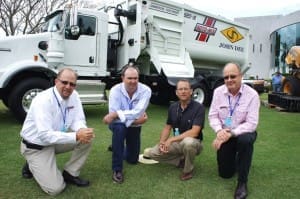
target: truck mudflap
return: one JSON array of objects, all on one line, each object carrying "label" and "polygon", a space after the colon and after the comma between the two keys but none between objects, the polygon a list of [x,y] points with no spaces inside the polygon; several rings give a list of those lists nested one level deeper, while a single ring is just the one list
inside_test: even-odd
[{"label": "truck mudflap", "polygon": [[284,93],[272,93],[268,94],[268,103],[274,105],[275,105],[286,110],[290,112],[300,112],[300,97],[295,96],[291,96]]}]

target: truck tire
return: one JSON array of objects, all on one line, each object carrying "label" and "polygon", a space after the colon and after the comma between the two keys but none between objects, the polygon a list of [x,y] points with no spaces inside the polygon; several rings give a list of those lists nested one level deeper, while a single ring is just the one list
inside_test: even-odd
[{"label": "truck tire", "polygon": [[207,88],[204,84],[199,84],[193,87],[193,92],[192,96],[194,100],[206,106],[209,106],[210,104],[210,100],[211,98]]},{"label": "truck tire", "polygon": [[20,83],[15,86],[10,94],[8,99],[9,107],[12,112],[18,121],[23,122],[25,119],[26,115],[28,111],[33,98],[40,92],[50,87],[50,83],[48,80],[40,78],[33,78],[31,79],[27,79]]},{"label": "truck tire", "polygon": [[3,104],[8,108],[9,108],[8,99],[7,95],[6,97],[5,95],[4,98],[2,100]]},{"label": "truck tire", "polygon": [[286,77],[283,82],[282,87],[282,91],[288,95],[295,96],[300,96],[300,80],[295,77],[291,76],[287,77]]}]

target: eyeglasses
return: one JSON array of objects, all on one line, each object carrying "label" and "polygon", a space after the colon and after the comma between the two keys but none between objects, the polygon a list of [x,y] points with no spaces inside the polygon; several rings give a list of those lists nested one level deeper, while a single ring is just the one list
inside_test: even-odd
[{"label": "eyeglasses", "polygon": [[222,77],[225,79],[223,80],[228,80],[230,77],[230,79],[234,79],[238,76],[236,75],[230,75]]},{"label": "eyeglasses", "polygon": [[76,87],[76,83],[71,82],[67,81],[65,81],[58,79],[62,84],[66,86],[66,85],[70,85],[70,87]]}]

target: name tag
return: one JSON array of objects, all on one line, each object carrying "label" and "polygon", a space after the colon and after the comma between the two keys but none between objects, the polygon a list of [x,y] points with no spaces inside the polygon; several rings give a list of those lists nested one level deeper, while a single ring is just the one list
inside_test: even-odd
[{"label": "name tag", "polygon": [[227,117],[225,120],[225,126],[229,128],[231,128],[232,122],[232,118],[231,117]]},{"label": "name tag", "polygon": [[68,127],[66,126],[68,125],[63,125],[63,127],[61,129],[62,132],[67,132]]}]

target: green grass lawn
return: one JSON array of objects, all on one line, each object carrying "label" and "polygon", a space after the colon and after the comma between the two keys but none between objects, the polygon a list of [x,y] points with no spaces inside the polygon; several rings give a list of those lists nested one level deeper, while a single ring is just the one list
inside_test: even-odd
[{"label": "green grass lawn", "polygon": [[[136,165],[124,164],[125,181],[122,185],[113,183],[111,177],[111,152],[107,152],[107,147],[111,142],[111,133],[102,122],[102,118],[107,112],[107,105],[98,105],[96,106],[85,106],[88,125],[95,128],[96,135],[90,155],[82,171],[81,176],[91,181],[91,186],[87,188],[80,188],[70,185],[56,198],[146,198],[187,198],[222,199],[233,198],[233,194],[236,184],[236,177],[227,180],[219,178],[217,174],[216,155],[211,146],[214,135],[208,124],[207,117],[204,132],[204,149],[201,155],[195,160],[195,174],[193,179],[183,182],[179,180],[180,170],[170,165],[163,164],[147,165],[140,164]],[[255,145],[252,167],[250,172],[248,185],[249,193],[249,198],[257,199],[274,198],[299,198],[300,192],[299,186],[300,182],[300,130],[299,125],[300,113],[281,112],[261,106],[260,121],[258,128],[258,138]],[[0,198],[51,198],[40,189],[34,180],[22,179],[21,170],[24,160],[20,153],[20,138],[19,133],[22,125],[17,122],[9,111],[0,102],[0,153],[1,157],[0,170]],[[151,105],[147,111],[149,119],[142,129],[142,149],[154,145],[158,141],[160,132],[166,120],[167,107]],[[63,164],[69,159],[70,153],[56,156],[61,169]]]}]

